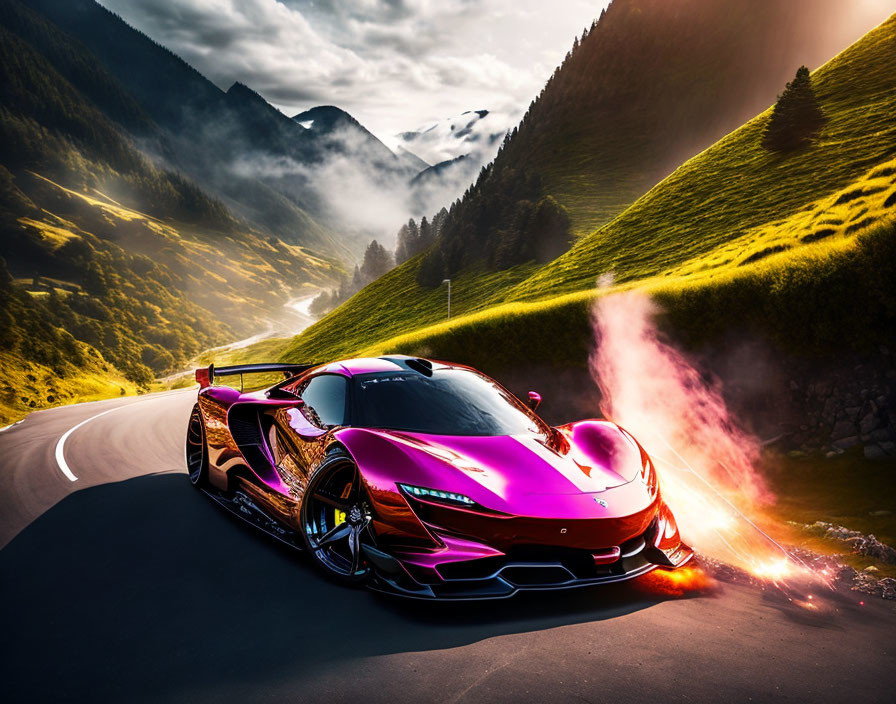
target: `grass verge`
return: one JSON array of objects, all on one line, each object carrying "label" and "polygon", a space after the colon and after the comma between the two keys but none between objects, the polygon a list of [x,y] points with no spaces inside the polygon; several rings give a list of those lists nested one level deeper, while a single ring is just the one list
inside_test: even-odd
[{"label": "grass verge", "polygon": [[3,380],[0,384],[0,427],[22,419],[33,411],[74,403],[85,402],[137,394],[136,386],[103,366],[103,362],[94,362],[83,368],[71,367],[57,370],[31,362],[20,356],[9,352],[0,352],[0,368]]}]

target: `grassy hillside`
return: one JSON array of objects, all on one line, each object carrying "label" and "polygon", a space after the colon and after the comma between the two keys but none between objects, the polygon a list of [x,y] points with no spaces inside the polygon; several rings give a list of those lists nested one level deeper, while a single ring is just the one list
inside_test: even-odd
[{"label": "grassy hillside", "polygon": [[666,312],[663,324],[680,339],[695,346],[748,330],[781,352],[826,358],[891,343],[896,323],[896,298],[890,276],[896,262],[896,220],[883,220],[852,235],[828,239],[781,252],[711,276],[656,279],[582,291],[533,302],[510,302],[434,325],[421,327],[387,339],[339,337],[309,339],[304,334],[291,340],[273,340],[215,358],[216,363],[272,360],[323,360],[343,356],[362,356],[395,353],[417,354],[465,362],[495,374],[511,369],[545,366],[556,368],[584,366],[593,340],[590,312],[595,298],[635,286],[658,299]]},{"label": "grassy hillside", "polygon": [[31,411],[62,404],[93,401],[118,396],[131,395],[137,392],[135,384],[118,375],[112,367],[100,359],[94,359],[81,366],[70,364],[55,368],[36,363],[19,355],[0,351],[0,369],[4,370],[0,384],[0,427],[15,422]]},{"label": "grassy hillside", "polygon": [[[666,312],[664,325],[678,337],[694,345],[724,338],[727,333],[749,331],[770,342],[777,350],[804,355],[832,356],[890,343],[896,324],[896,299],[891,280],[892,267],[896,265],[896,221],[883,221],[855,236],[807,245],[710,278],[667,282],[654,279],[640,287],[659,300]],[[536,302],[507,303],[450,323],[443,323],[360,348],[344,349],[340,353],[379,354],[401,352],[461,360],[494,372],[531,365],[578,366],[585,364],[592,341],[590,310],[595,297],[623,289],[619,286],[600,291],[585,291]],[[306,352],[299,342],[283,348],[283,358],[298,358]]]},{"label": "grassy hillside", "polygon": [[435,242],[421,264],[416,281],[425,286],[436,287],[441,280],[481,266],[498,271],[531,261],[546,263],[566,251],[574,240],[611,220],[678,166],[769,105],[802,63],[817,66],[858,37],[857,24],[870,29],[883,15],[836,0],[725,0],[614,0],[596,23],[584,32],[500,148],[494,162],[483,168],[475,184],[449,210]]},{"label": "grassy hillside", "polygon": [[[512,301],[543,299],[592,289],[599,274],[613,272],[618,283],[645,283],[654,279],[685,282],[726,274],[784,250],[795,251],[811,241],[847,238],[893,213],[893,159],[896,154],[896,65],[896,16],[812,74],[812,82],[828,121],[814,144],[808,149],[783,156],[764,150],[759,143],[770,109],[686,163],[610,223],[585,238],[568,253],[542,268],[527,264],[492,276],[487,286],[482,272],[468,272],[452,283],[452,312],[458,315],[470,314]],[[382,342],[400,330],[411,332],[445,320],[446,287],[431,289],[416,285],[419,256],[370,285],[307,331],[290,345],[289,354],[304,356],[358,349]]]}]

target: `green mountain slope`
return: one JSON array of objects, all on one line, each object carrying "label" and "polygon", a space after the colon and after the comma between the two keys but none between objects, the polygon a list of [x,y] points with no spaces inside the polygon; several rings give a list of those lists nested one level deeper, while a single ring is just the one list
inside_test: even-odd
[{"label": "green mountain slope", "polygon": [[[326,284],[335,278],[339,265],[256,229],[233,217],[228,208],[182,174],[158,168],[136,145],[124,122],[152,137],[155,124],[86,49],[20,5],[6,1],[0,7],[0,231],[0,361],[6,381],[0,393],[0,420],[12,413],[69,399],[149,383],[153,374],[173,371],[203,348],[257,332],[267,315],[303,284]],[[81,89],[57,70],[50,58],[55,58]],[[14,32],[15,28],[34,40],[41,50]],[[125,377],[112,387],[101,379]]]},{"label": "green mountain slope", "polygon": [[[314,139],[251,90],[238,84],[225,93],[176,55],[133,28],[116,15],[92,0],[71,0],[62,4],[51,0],[1,0],[0,7],[5,25],[43,54],[70,83],[145,147],[157,163],[163,163],[203,183],[203,188],[224,202],[233,212],[286,241],[347,257],[351,255],[339,237],[307,212],[315,205],[303,197],[304,190],[278,187],[255,174],[235,172],[231,166],[267,154],[300,160],[315,159],[321,151]],[[127,110],[108,87],[109,83],[126,96]],[[105,76],[102,85],[97,82],[98,72]],[[133,120],[134,107],[142,114]]]},{"label": "green mountain slope", "polygon": [[[612,222],[576,243],[575,247],[507,294],[509,298],[527,298],[593,287],[596,276],[611,270],[619,281],[673,273],[685,262],[703,257],[716,248],[729,245],[729,261],[743,258],[744,252],[780,243],[764,241],[774,232],[773,221],[803,210],[813,210],[815,201],[848,184],[870,168],[896,155],[896,16],[812,74],[812,84],[827,120],[819,137],[804,151],[780,154],[763,149],[761,138],[772,111],[768,110],[682,166]],[[814,223],[805,223],[804,237],[825,229],[820,221],[836,215],[820,210]]]},{"label": "green mountain slope", "polygon": [[896,151],[896,84],[896,15],[814,73],[811,79],[828,120],[813,147],[783,157],[763,150],[759,144],[769,110],[685,164],[609,224],[589,236],[563,257],[541,268],[521,266],[494,276],[487,284],[481,272],[471,271],[452,282],[453,311],[472,316],[426,333],[425,328],[444,319],[446,290],[421,288],[414,280],[419,257],[379,279],[279,351],[288,358],[322,358],[379,345],[395,346],[385,341],[399,332],[419,331],[416,341],[454,333],[468,323],[472,329],[492,316],[510,316],[524,324],[526,307],[511,301],[550,297],[565,293],[580,301],[590,299],[597,275],[613,271],[624,285],[663,283],[672,287],[712,283],[712,278],[745,275],[763,260],[797,253],[806,244],[839,246],[894,213],[893,179]]},{"label": "green mountain slope", "polygon": [[[157,161],[185,173],[226,204],[236,214],[288,242],[331,254],[350,261],[362,253],[371,236],[367,223],[352,216],[352,210],[328,190],[329,180],[321,177],[334,162],[353,167],[363,189],[400,190],[414,173],[372,134],[343,111],[338,130],[306,129],[275,108],[251,88],[237,82],[224,91],[176,55],[93,0],[20,0],[84,46],[135,101],[158,128],[151,138],[163,142],[156,151]],[[146,138],[141,131],[134,130],[141,141]],[[317,113],[336,108],[314,108]],[[74,77],[65,75],[81,90]]]},{"label": "green mountain slope", "polygon": [[822,35],[820,25],[838,26],[853,9],[835,0],[789,0],[785,2],[754,2],[750,0],[614,0],[598,23],[573,50],[530,109],[505,157],[510,163],[529,163],[541,176],[545,189],[570,210],[575,233],[586,233],[613,218],[686,159],[703,150],[767,106],[802,63],[815,68],[856,38],[845,35],[839,41]]},{"label": "green mountain slope", "polygon": [[858,37],[854,24],[861,8],[833,0],[769,0],[758,4],[749,0],[615,0],[574,46],[473,187],[450,209],[439,238],[416,279],[429,287],[478,265],[500,270],[535,260],[544,263],[566,250],[572,239],[608,222],[680,164],[768,106],[800,64],[818,65]]}]

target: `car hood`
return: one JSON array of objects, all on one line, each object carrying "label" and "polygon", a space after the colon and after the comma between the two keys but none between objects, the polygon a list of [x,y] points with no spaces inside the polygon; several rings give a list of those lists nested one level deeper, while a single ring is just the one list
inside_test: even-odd
[{"label": "car hood", "polygon": [[[594,497],[613,488],[629,485],[638,475],[640,454],[636,446],[612,424],[591,422],[591,428],[582,423],[563,427],[558,450],[550,447],[537,437],[529,435],[501,436],[446,436],[372,429],[346,429],[340,437],[355,457],[368,481],[383,490],[401,483],[463,494],[485,507],[512,514],[533,515],[578,514],[576,507],[586,507],[588,516],[593,516]],[[628,456],[604,452],[595,439],[604,439],[612,434],[622,442],[631,443],[633,450]],[[635,482],[639,496],[643,493],[641,482]]]},{"label": "car hood", "polygon": [[633,478],[590,460],[573,451],[563,454],[550,448],[537,438],[530,435],[506,436],[441,436],[395,433],[397,437],[444,461],[494,492],[504,495],[511,491],[523,494],[574,494],[599,492],[625,483]]}]

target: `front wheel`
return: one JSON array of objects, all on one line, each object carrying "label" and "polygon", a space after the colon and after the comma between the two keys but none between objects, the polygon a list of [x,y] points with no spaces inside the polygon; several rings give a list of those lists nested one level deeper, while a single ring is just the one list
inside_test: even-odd
[{"label": "front wheel", "polygon": [[373,535],[370,527],[371,511],[357,466],[344,450],[336,450],[324,461],[312,477],[307,487],[300,512],[303,537],[307,548],[317,566],[333,579],[343,583],[360,583],[370,575],[370,567],[365,562],[362,552],[362,545],[373,543]]},{"label": "front wheel", "polygon": [[186,444],[186,462],[188,475],[193,486],[200,488],[208,484],[208,455],[207,451],[204,425],[199,405],[196,404],[191,413],[187,431]]}]

